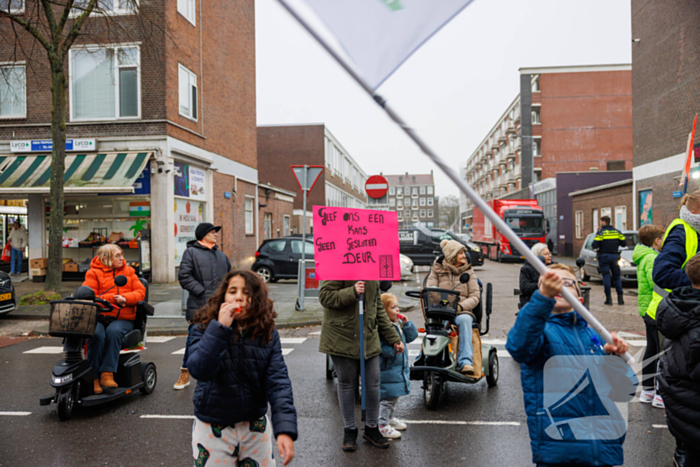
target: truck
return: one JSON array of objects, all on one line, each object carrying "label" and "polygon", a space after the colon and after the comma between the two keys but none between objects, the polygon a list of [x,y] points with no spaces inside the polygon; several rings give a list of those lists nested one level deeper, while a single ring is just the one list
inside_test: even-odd
[{"label": "truck", "polygon": [[[495,212],[523,241],[529,247],[546,241],[546,236],[549,231],[548,223],[545,218],[543,210],[535,199],[499,199],[486,202]],[[495,226],[478,208],[474,207],[473,211],[472,232],[472,241],[481,248],[485,257],[502,262],[506,260],[520,260],[525,258],[515,247],[511,246],[510,241],[497,230]]]}]

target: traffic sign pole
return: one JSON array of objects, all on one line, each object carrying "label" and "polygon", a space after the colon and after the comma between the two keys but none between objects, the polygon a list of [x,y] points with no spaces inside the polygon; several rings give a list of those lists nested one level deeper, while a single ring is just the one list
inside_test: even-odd
[{"label": "traffic sign pole", "polygon": [[[306,229],[307,207],[307,198],[308,192],[305,188],[303,191],[303,221],[302,244],[302,260],[301,273],[298,278],[299,284],[303,284],[305,282],[306,270],[305,260],[306,240]],[[299,307],[301,312],[305,310],[305,293],[304,295],[305,287],[300,285]],[[304,187],[308,186],[308,166],[304,165]]]}]

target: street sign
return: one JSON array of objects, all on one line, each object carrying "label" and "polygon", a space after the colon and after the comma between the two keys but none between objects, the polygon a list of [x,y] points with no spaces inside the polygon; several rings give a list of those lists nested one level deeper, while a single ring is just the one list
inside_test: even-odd
[{"label": "street sign", "polygon": [[386,178],[380,175],[373,175],[366,180],[365,189],[369,197],[376,199],[381,198],[386,195],[389,187],[388,182]]},{"label": "street sign", "polygon": [[306,192],[306,197],[313,188],[324,169],[324,166],[305,166],[293,165],[291,168],[298,183],[302,191]]},{"label": "street sign", "polygon": [[674,191],[673,194],[673,198],[679,198],[683,196],[683,195],[682,191],[678,190],[680,191]]}]

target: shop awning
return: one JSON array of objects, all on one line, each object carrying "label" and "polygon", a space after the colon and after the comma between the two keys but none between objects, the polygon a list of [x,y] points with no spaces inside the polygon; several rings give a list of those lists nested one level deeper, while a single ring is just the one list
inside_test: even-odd
[{"label": "shop awning", "polygon": [[[153,152],[116,152],[114,153],[80,154],[67,154],[65,159],[64,186],[64,193],[133,193],[133,186]],[[51,155],[33,155],[20,155],[0,156],[0,194],[18,194],[49,193],[51,162]]]}]

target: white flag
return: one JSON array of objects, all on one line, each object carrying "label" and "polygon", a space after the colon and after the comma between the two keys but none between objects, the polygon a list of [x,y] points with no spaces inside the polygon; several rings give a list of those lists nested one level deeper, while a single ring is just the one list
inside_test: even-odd
[{"label": "white flag", "polygon": [[370,87],[375,90],[414,52],[426,41],[463,9],[474,0],[302,0],[313,9],[334,35],[351,58]]}]

